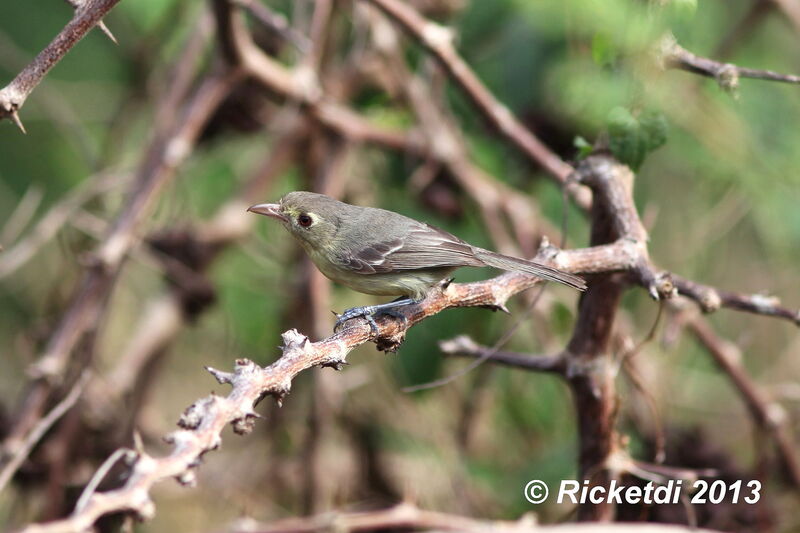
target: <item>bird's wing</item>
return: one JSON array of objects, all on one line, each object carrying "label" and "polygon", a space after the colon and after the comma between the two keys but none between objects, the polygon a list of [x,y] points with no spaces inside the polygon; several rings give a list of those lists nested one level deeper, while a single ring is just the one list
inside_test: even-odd
[{"label": "bird's wing", "polygon": [[404,237],[385,242],[366,242],[356,249],[351,249],[343,261],[349,269],[362,274],[384,273],[395,271],[442,267],[482,266],[483,262],[475,256],[471,246],[444,230],[422,223],[415,223]]}]

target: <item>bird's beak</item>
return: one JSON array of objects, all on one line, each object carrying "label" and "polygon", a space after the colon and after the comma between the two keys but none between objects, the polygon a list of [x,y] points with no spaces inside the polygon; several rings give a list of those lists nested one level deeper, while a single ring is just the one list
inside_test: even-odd
[{"label": "bird's beak", "polygon": [[279,204],[263,204],[259,204],[251,206],[246,211],[252,212],[274,218],[279,220],[283,222],[288,222],[288,218],[282,213]]}]

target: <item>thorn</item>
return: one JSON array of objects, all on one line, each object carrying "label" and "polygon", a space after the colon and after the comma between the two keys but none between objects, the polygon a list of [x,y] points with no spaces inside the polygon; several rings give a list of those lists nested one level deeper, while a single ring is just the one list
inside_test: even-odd
[{"label": "thorn", "polygon": [[102,20],[100,21],[99,21],[97,25],[100,30],[116,45],[118,45],[118,41],[110,30],[105,24]]},{"label": "thorn", "polygon": [[493,311],[500,311],[506,314],[511,315],[511,313],[504,303],[493,303],[495,304],[490,304],[484,307],[487,307]]},{"label": "thorn", "polygon": [[138,455],[144,455],[145,453],[144,447],[143,440],[139,431],[134,428],[133,435],[134,449]]},{"label": "thorn", "polygon": [[195,472],[192,470],[187,470],[176,477],[177,481],[183,486],[188,487],[195,487],[197,484],[197,478]]},{"label": "thorn", "polygon": [[221,384],[232,384],[235,376],[234,374],[220,371],[209,366],[203,367]]},{"label": "thorn", "polygon": [[18,113],[16,109],[12,109],[12,110],[9,115],[13,123],[21,130],[23,134],[27,134],[26,130],[18,115]]},{"label": "thorn", "polygon": [[350,364],[343,360],[335,360],[337,361],[332,361],[321,363],[319,367],[326,368],[332,368],[337,371],[341,371],[345,366]]},{"label": "thorn", "polygon": [[649,294],[654,301],[659,301],[660,299],[659,293],[655,283],[653,283],[649,285],[648,290]]},{"label": "thorn", "polygon": [[288,389],[279,390],[273,391],[269,393],[275,400],[279,408],[281,408],[283,404],[283,400],[284,400],[288,393]]}]

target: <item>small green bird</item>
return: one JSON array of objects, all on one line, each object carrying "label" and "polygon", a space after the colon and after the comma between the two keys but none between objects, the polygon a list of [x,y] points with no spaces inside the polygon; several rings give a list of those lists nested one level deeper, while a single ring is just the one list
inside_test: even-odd
[{"label": "small green bird", "polygon": [[286,194],[278,204],[257,204],[247,210],[278,219],[299,242],[319,270],[327,277],[362,293],[404,297],[398,300],[385,304],[348,309],[337,319],[336,328],[347,320],[357,317],[365,317],[374,330],[378,329],[371,315],[383,313],[397,316],[396,308],[420,302],[431,288],[459,267],[475,267],[490,266],[504,270],[522,272],[567,285],[580,290],[586,290],[585,281],[581,278],[535,262],[504,255],[473,246],[443,230],[388,210],[350,205],[321,194],[298,191]]}]

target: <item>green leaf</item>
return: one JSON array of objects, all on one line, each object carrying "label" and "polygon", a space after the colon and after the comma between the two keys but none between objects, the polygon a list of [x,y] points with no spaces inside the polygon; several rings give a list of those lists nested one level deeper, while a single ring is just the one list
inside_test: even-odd
[{"label": "green leaf", "polygon": [[586,157],[592,153],[593,147],[586,139],[581,136],[576,136],[572,144],[578,149],[577,159],[582,159]]},{"label": "green leaf", "polygon": [[598,66],[603,67],[610,66],[616,61],[618,54],[618,50],[608,35],[601,33],[595,33],[592,39],[591,51],[593,60]]},{"label": "green leaf", "polygon": [[665,144],[667,140],[668,126],[667,120],[662,112],[654,110],[645,110],[639,117],[639,122],[642,133],[645,138],[648,151],[653,151]]},{"label": "green leaf", "polygon": [[609,147],[616,158],[629,166],[634,170],[638,169],[644,161],[648,153],[663,145],[666,141],[667,135],[667,124],[666,119],[662,113],[652,110],[647,110],[641,113],[638,118],[633,116],[628,109],[621,107],[615,107],[608,113],[607,128],[609,135]]}]

